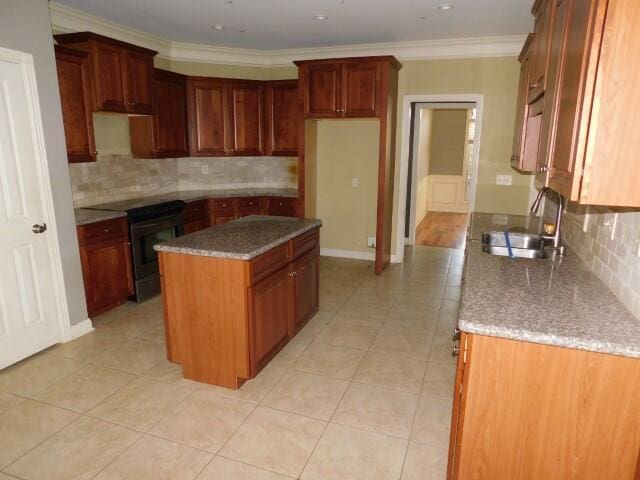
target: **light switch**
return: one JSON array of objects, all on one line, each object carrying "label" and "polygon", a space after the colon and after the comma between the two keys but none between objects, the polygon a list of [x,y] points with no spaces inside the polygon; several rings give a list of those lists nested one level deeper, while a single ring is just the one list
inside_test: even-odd
[{"label": "light switch", "polygon": [[353,177],[351,183],[352,183],[352,187],[354,187],[354,188],[359,186],[359,178],[355,177]]},{"label": "light switch", "polygon": [[512,175],[497,175],[496,178],[496,185],[503,186],[511,186],[512,184]]}]

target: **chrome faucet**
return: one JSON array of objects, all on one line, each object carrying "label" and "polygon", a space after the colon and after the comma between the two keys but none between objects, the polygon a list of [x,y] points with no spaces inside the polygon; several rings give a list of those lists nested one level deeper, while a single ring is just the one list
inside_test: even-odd
[{"label": "chrome faucet", "polygon": [[533,214],[537,213],[542,199],[547,192],[552,192],[556,194],[557,198],[557,208],[555,220],[555,227],[553,235],[548,235],[542,232],[541,237],[546,240],[552,242],[553,248],[558,255],[564,255],[565,248],[561,243],[561,222],[565,204],[564,198],[557,192],[547,187],[543,187],[539,192],[531,207],[530,212]]}]

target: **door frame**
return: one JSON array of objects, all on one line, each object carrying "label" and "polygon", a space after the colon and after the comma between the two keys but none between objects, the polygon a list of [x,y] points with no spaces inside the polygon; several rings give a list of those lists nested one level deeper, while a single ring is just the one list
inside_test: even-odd
[{"label": "door frame", "polygon": [[[395,213],[397,219],[395,249],[396,253],[394,257],[395,263],[402,263],[404,258],[406,210],[407,196],[408,166],[409,150],[414,147],[410,143],[410,130],[412,126],[411,107],[412,103],[432,103],[436,104],[467,103],[475,103],[476,113],[476,127],[471,170],[471,185],[469,189],[469,213],[473,212],[475,208],[477,181],[483,117],[484,94],[439,94],[437,95],[404,95],[402,102],[402,124],[399,174],[396,184],[398,191],[397,209]],[[411,214],[415,216],[415,167],[411,173],[412,196],[411,201]]]},{"label": "door frame", "polygon": [[18,64],[22,68],[26,96],[25,100],[27,105],[35,156],[34,160],[38,179],[38,187],[40,192],[43,216],[48,225],[46,241],[53,282],[53,288],[60,333],[60,342],[66,342],[72,339],[70,318],[64,282],[61,253],[50,178],[50,172],[42,121],[33,55],[25,52],[0,47],[0,61]]}]

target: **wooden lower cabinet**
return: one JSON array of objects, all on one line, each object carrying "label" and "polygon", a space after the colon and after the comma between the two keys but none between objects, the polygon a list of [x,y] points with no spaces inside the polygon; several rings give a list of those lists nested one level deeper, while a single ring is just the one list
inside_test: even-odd
[{"label": "wooden lower cabinet", "polygon": [[159,253],[168,360],[182,364],[184,377],[232,389],[238,389],[246,380],[255,376],[318,310],[319,262],[319,230],[315,228],[251,260],[238,260],[163,252]]},{"label": "wooden lower cabinet", "polygon": [[640,476],[640,359],[463,333],[456,377],[447,479],[465,480],[486,479],[498,480],[525,479],[570,480],[637,480]]},{"label": "wooden lower cabinet", "polygon": [[77,227],[80,247],[80,254],[88,313],[90,317],[103,313],[125,302],[129,296],[133,294],[133,284],[130,246],[127,231],[127,223],[126,218],[114,219]]},{"label": "wooden lower cabinet", "polygon": [[199,200],[186,203],[183,214],[184,218],[184,233],[188,234],[210,227],[209,211],[209,207],[207,199]]}]

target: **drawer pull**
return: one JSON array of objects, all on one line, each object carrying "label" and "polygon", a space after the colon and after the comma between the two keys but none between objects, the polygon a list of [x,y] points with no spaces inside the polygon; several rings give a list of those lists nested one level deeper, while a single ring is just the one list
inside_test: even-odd
[{"label": "drawer pull", "polygon": [[109,233],[110,229],[106,228],[102,231],[105,233]]}]

